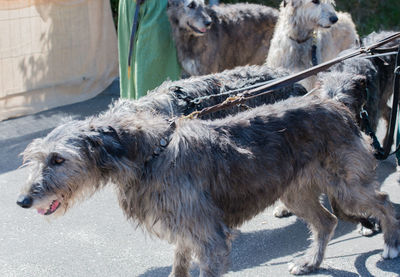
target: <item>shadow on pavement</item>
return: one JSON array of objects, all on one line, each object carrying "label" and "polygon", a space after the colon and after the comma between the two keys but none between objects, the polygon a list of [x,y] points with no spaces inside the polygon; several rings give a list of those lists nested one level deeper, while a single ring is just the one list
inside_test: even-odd
[{"label": "shadow on pavement", "polygon": [[[245,269],[252,268],[263,265],[269,261],[277,258],[292,255],[295,253],[304,251],[308,248],[310,243],[309,238],[309,231],[305,224],[301,220],[297,219],[294,223],[282,228],[264,230],[253,232],[242,233],[234,240],[232,248],[230,272],[239,272]],[[152,268],[140,276],[145,277],[168,276],[172,269],[171,267],[161,267],[159,268]],[[340,222],[335,232],[334,238],[339,237],[356,229],[356,225],[344,222]],[[315,273],[320,274],[324,274],[332,276],[347,276],[351,277],[359,275],[350,272],[334,269],[326,269],[322,268]],[[192,270],[192,276],[199,276],[199,270]]]},{"label": "shadow on pavement", "polygon": [[0,122],[0,155],[3,159],[0,159],[0,174],[17,169],[22,163],[22,157],[19,155],[33,139],[45,136],[54,128],[59,125],[62,120],[69,117],[75,119],[82,119],[88,116],[97,114],[102,111],[106,110],[110,103],[119,97],[119,87],[118,80],[115,80],[107,89],[95,97],[86,101],[60,107],[34,114],[7,120]]}]

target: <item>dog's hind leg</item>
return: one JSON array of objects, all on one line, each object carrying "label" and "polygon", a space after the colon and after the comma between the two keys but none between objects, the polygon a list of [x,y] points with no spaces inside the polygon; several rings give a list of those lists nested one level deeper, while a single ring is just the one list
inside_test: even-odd
[{"label": "dog's hind leg", "polygon": [[379,223],[374,220],[370,218],[359,216],[346,214],[341,208],[339,204],[334,197],[329,197],[329,201],[333,212],[337,217],[338,218],[342,220],[354,223],[360,223],[361,225],[360,231],[359,231],[361,235],[366,236],[371,236],[379,232],[380,232],[380,228]]},{"label": "dog's hind leg", "polygon": [[323,259],[326,247],[332,235],[337,224],[337,218],[326,209],[319,201],[319,192],[307,186],[303,186],[301,189],[297,187],[291,191],[287,192],[281,199],[283,203],[299,217],[303,219],[308,223],[313,235],[313,241],[312,245],[308,250],[305,256],[294,262],[289,265],[289,272],[296,275],[308,273],[318,268]]},{"label": "dog's hind leg", "polygon": [[188,277],[190,276],[189,271],[191,259],[191,252],[190,248],[187,247],[180,243],[178,243],[175,250],[174,262],[171,274],[170,273],[169,277]]},{"label": "dog's hind leg", "polygon": [[352,184],[347,185],[348,192],[344,193],[338,202],[346,214],[364,215],[368,215],[379,220],[384,238],[384,249],[382,254],[383,258],[396,258],[399,254],[400,235],[399,222],[395,217],[395,213],[386,193],[375,190],[374,186],[362,184],[358,185]]}]

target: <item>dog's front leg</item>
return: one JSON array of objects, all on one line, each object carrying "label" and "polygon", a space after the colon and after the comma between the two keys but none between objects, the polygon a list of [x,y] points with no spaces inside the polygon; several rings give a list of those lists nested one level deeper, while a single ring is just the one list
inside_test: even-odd
[{"label": "dog's front leg", "polygon": [[180,243],[177,243],[175,251],[174,262],[171,274],[170,273],[169,277],[188,277],[190,276],[189,271],[191,259],[191,252],[190,248],[187,247]]},{"label": "dog's front leg", "polygon": [[200,277],[218,277],[223,275],[227,270],[230,264],[229,255],[231,247],[231,241],[228,237],[231,235],[227,233],[228,229],[223,223],[217,224],[215,226],[214,232],[205,233],[201,236],[206,240],[197,241],[196,243],[197,245],[194,250],[199,261],[200,273]]}]

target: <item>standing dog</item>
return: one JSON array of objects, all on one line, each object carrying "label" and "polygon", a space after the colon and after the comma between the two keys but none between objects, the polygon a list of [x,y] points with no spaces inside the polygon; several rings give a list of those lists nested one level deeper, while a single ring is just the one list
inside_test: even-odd
[{"label": "standing dog", "polygon": [[264,63],[267,56],[270,43],[278,16],[278,10],[266,6],[251,4],[236,4],[207,7],[202,0],[169,0],[167,11],[171,25],[174,40],[176,44],[179,62],[187,75],[202,75],[219,72],[239,66],[256,64],[260,65]]},{"label": "standing dog", "polygon": [[[340,52],[357,44],[359,39],[353,22],[350,15],[346,13],[336,13],[333,6],[333,1],[329,0],[285,0],[281,3],[279,17],[271,43],[270,50],[266,61],[267,65],[274,68],[278,67],[282,67],[292,71],[297,72],[310,68],[313,64],[313,57],[317,63],[321,63],[336,57]],[[301,82],[305,86],[308,91],[314,87],[315,77],[310,77]],[[313,54],[313,46],[315,50]]]},{"label": "standing dog", "polygon": [[[384,56],[371,58],[365,57],[355,57],[344,61],[330,68],[329,72],[319,74],[317,83],[320,88],[313,93],[325,97],[334,99],[346,105],[351,111],[358,124],[363,131],[367,130],[366,122],[361,120],[360,114],[363,109],[367,110],[371,130],[376,132],[379,120],[382,116],[388,125],[391,110],[388,106],[387,103],[393,93],[393,87],[395,63],[395,55]],[[360,230],[363,235],[370,235],[372,230],[378,228],[364,218],[350,218],[343,214],[340,210],[335,208],[335,201],[330,201],[335,214],[342,219],[350,219],[353,221],[361,222],[364,228]],[[393,34],[394,32],[386,32],[372,33],[362,40],[363,44],[368,45],[375,43]],[[281,217],[289,215],[290,211],[285,207],[281,205],[274,210],[274,216]],[[387,47],[392,47],[400,44],[400,40],[395,40],[384,46]],[[383,140],[383,145],[386,145],[386,135]],[[348,51],[344,51],[341,55]]]},{"label": "standing dog", "polygon": [[231,229],[250,219],[280,198],[289,207],[309,224],[313,237],[313,243],[304,258],[290,265],[289,269],[292,274],[308,273],[318,268],[323,259],[326,247],[334,231],[337,221],[336,217],[323,207],[318,199],[322,192],[335,199],[346,213],[356,215],[373,215],[381,220],[384,234],[384,258],[398,257],[399,235],[398,222],[386,195],[376,190],[375,161],[368,142],[354,123],[350,112],[341,104],[332,100],[322,100],[317,97],[305,97],[300,100],[294,98],[272,105],[259,107],[236,115],[213,121],[193,120],[179,120],[174,128],[164,118],[145,111],[132,114],[124,101],[120,102],[104,114],[81,121],[73,121],[58,127],[43,139],[37,139],[28,146],[24,153],[24,161],[32,169],[26,188],[16,203],[25,208],[35,208],[43,215],[64,214],[75,200],[90,195],[111,181],[116,186],[120,205],[128,219],[136,221],[151,233],[176,245],[172,276],[189,276],[189,267],[192,255],[198,258],[202,276],[221,276],[228,268],[231,243]]}]

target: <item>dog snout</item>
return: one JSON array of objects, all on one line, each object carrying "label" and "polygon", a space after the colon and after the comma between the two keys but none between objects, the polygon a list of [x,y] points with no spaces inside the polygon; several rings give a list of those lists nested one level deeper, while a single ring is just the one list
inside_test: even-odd
[{"label": "dog snout", "polygon": [[204,21],[204,23],[206,27],[210,27],[212,23],[211,19],[208,19]]},{"label": "dog snout", "polygon": [[333,15],[329,17],[330,22],[333,24],[337,22],[338,21],[338,17],[335,15]]},{"label": "dog snout", "polygon": [[28,208],[32,207],[33,202],[33,198],[31,196],[27,195],[20,195],[17,201],[17,204],[23,208]]}]

